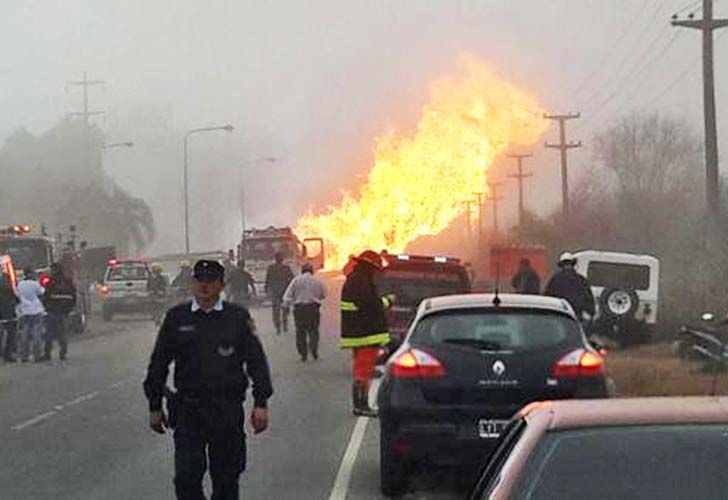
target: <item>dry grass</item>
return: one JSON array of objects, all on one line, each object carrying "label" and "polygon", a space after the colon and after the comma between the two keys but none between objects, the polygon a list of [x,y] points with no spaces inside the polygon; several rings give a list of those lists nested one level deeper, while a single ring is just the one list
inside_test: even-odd
[{"label": "dry grass", "polygon": [[[656,344],[635,349],[611,352],[607,358],[607,372],[616,384],[616,395],[622,397],[691,395],[707,395],[711,393],[714,376],[701,372],[702,363],[682,361],[676,358],[672,350],[672,344]],[[728,373],[718,375],[717,394],[728,394]]]}]

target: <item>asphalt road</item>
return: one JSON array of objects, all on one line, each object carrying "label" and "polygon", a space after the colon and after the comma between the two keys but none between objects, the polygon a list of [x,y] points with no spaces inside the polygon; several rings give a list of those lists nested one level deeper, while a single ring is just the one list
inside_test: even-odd
[{"label": "asphalt road", "polygon": [[[122,319],[101,327],[99,334],[72,342],[68,361],[34,364],[0,365],[0,498],[4,500],[161,500],[174,498],[172,487],[172,436],[158,436],[147,429],[147,407],[140,387],[155,334],[152,322],[142,319]],[[248,470],[241,479],[242,499],[358,500],[382,498],[378,491],[378,421],[353,417],[350,412],[350,378],[348,353],[337,350],[337,303],[331,302],[323,311],[321,361],[304,364],[297,359],[293,334],[274,335],[268,309],[253,310],[272,368],[275,394],[270,403],[272,421],[269,431],[257,437],[248,432]],[[413,482],[415,489],[405,499],[449,500],[463,497],[454,485],[462,482],[458,471],[442,471],[437,474],[419,474]]]}]

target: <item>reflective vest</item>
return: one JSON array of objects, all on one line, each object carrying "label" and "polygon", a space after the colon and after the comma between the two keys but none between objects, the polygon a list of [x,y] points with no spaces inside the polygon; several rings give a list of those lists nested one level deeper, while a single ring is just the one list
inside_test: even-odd
[{"label": "reflective vest", "polygon": [[349,348],[367,347],[387,345],[390,341],[390,336],[387,326],[385,311],[391,304],[389,297],[380,297],[373,280],[373,271],[368,264],[359,263],[347,277],[342,289],[341,298],[341,333],[340,348]]}]

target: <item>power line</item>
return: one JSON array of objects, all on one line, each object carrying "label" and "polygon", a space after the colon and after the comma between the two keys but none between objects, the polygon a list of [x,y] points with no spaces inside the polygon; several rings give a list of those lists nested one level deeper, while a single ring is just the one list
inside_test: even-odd
[{"label": "power line", "polygon": [[609,49],[603,56],[592,71],[578,84],[573,92],[573,95],[579,95],[584,90],[594,77],[602,71],[606,66],[607,62],[613,54],[615,54],[618,48],[637,23],[641,15],[646,9],[648,5],[648,2],[643,2],[638,13],[632,16],[631,22],[629,22],[618,36],[615,42],[610,45]]}]

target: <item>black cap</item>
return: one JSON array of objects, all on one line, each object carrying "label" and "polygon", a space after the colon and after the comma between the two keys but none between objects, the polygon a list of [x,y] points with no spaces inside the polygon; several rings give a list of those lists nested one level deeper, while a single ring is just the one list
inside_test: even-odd
[{"label": "black cap", "polygon": [[200,260],[195,263],[192,274],[195,279],[206,280],[223,280],[225,271],[223,266],[218,262],[214,260]]}]

